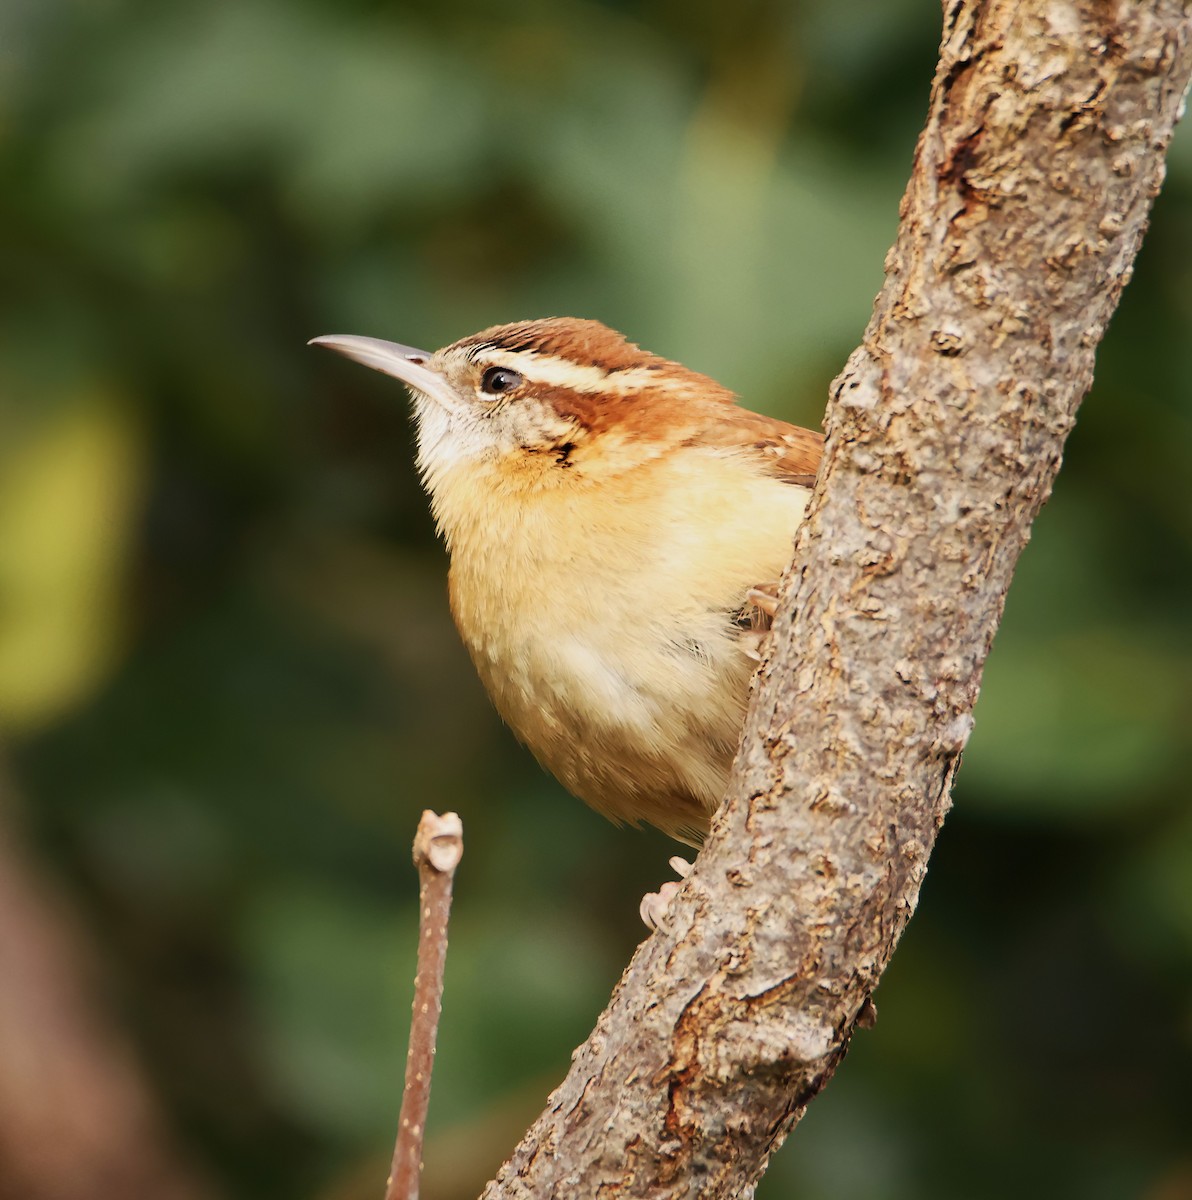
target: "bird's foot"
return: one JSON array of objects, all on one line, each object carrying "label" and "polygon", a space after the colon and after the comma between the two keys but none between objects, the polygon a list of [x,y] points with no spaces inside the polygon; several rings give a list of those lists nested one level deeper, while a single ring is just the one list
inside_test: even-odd
[{"label": "bird's foot", "polygon": [[778,599],[778,586],[777,582],[759,585],[751,588],[746,592],[746,600],[753,607],[758,610],[766,627],[771,623],[777,609]]},{"label": "bird's foot", "polygon": [[748,656],[756,661],[761,661],[761,647],[766,634],[770,629],[777,606],[778,583],[759,584],[746,592],[746,603],[742,612],[749,616],[749,626],[742,634],[742,643]]},{"label": "bird's foot", "polygon": [[668,910],[674,897],[693,868],[694,864],[679,856],[674,856],[669,859],[669,864],[679,877],[679,881],[670,881],[662,884],[657,892],[646,893],[641,900],[639,911],[643,922],[650,931],[665,929]]}]

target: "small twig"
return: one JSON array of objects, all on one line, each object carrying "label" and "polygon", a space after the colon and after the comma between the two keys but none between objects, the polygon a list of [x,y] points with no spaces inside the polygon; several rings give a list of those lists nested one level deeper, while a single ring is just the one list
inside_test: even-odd
[{"label": "small twig", "polygon": [[422,815],[414,841],[413,856],[420,878],[420,918],[417,969],[404,1089],[391,1169],[384,1200],[417,1200],[425,1128],[442,995],[448,924],[454,873],[463,853],[461,818],[453,812],[441,816],[427,809]]}]

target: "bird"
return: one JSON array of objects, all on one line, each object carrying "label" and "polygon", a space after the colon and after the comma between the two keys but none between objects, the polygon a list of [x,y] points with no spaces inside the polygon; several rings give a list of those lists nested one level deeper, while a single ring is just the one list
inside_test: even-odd
[{"label": "bird", "polygon": [[777,582],[792,556],[792,538],[806,511],[822,453],[821,434],[743,408],[733,393],[704,374],[645,350],[597,320],[553,317],[496,325],[431,352],[372,337],[327,334],[310,341],[405,383],[412,397],[419,472],[449,556],[448,595],[454,621],[487,693],[510,729],[571,793],[617,823],[650,824],[682,842],[699,846],[724,793],[741,731],[759,646],[774,613]]}]

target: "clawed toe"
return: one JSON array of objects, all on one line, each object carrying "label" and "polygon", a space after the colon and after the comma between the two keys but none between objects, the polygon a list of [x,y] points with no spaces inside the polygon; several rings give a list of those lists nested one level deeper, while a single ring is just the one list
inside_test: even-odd
[{"label": "clawed toe", "polygon": [[751,588],[746,593],[747,602],[756,608],[768,618],[772,619],[776,613],[778,601],[777,596],[777,584],[769,584]]},{"label": "clawed toe", "polygon": [[657,892],[646,893],[642,898],[639,908],[641,918],[646,927],[652,931],[665,929],[669,906],[693,868],[693,864],[679,856],[672,856],[669,860],[669,865],[680,878],[679,881],[670,881],[663,884]]}]

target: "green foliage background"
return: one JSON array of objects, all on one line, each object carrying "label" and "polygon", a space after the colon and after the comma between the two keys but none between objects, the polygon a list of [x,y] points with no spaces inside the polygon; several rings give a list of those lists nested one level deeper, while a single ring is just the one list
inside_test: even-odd
[{"label": "green foliage background", "polygon": [[[355,331],[433,347],[493,322],[555,314],[595,316],[729,384],[753,406],[813,426],[877,291],[934,65],[939,5],[900,0],[480,4],[305,0],[6,0],[0,11],[0,717],[30,836],[84,915],[172,1123],[228,1196],[344,1198],[377,1194],[392,1134],[404,1052],[416,917],[408,844],[422,806],[461,811],[469,844],[458,888],[424,1195],[472,1196],[563,1073],[639,937],[635,901],[665,873],[666,839],[603,824],[540,772],[491,713],[449,624],[440,551],[412,467],[404,395],[391,382],[303,346],[316,333]],[[1024,560],[992,658],[959,788],[914,921],[877,999],[881,1014],[764,1181],[761,1198],[1192,1196],[1192,810],[1188,803],[1192,693],[1192,130],[1182,130],[1138,270],[1108,337],[1057,488]]]}]

